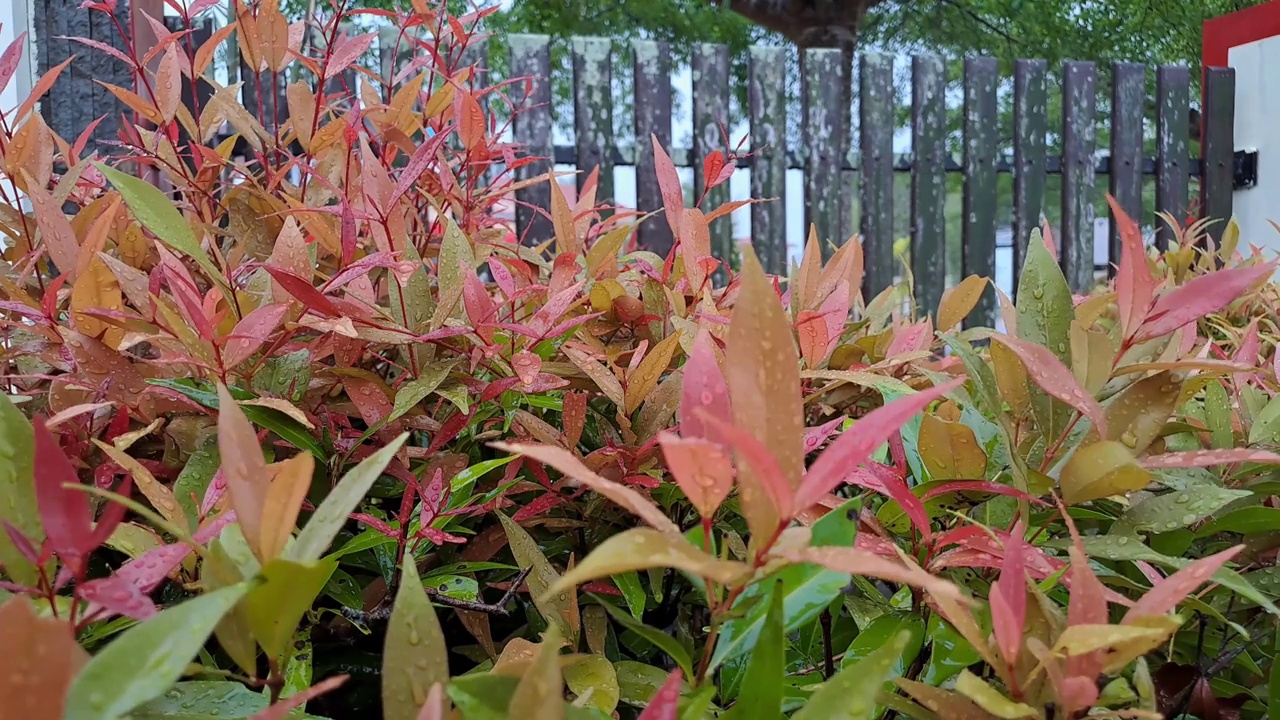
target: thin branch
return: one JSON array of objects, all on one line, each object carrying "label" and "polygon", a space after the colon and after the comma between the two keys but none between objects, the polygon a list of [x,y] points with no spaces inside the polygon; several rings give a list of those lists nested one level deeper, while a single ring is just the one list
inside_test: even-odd
[{"label": "thin branch", "polygon": [[[470,611],[503,616],[509,615],[506,605],[512,600],[531,572],[532,567],[523,569],[496,603],[487,603],[457,599],[444,594],[434,588],[424,587],[426,593],[432,602],[444,606]],[[340,611],[343,616],[352,621],[367,624],[372,621],[383,621],[389,619],[393,609],[391,605],[385,605],[368,612],[345,607]]]}]

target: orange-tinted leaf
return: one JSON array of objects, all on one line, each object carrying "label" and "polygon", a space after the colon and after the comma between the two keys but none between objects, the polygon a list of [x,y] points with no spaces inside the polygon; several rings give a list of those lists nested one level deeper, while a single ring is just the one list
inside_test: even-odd
[{"label": "orange-tinted leaf", "polygon": [[179,58],[179,48],[177,43],[172,43],[167,46],[156,71],[155,80],[155,91],[157,107],[162,118],[166,122],[172,121],[177,113],[178,107],[181,102],[182,76]]},{"label": "orange-tinted leaf", "polygon": [[689,280],[690,289],[695,292],[702,288],[708,274],[700,261],[712,255],[710,244],[710,232],[707,220],[699,208],[684,208],[683,215],[686,232],[681,239],[680,251]]},{"label": "orange-tinted leaf", "polygon": [[280,555],[293,532],[303,501],[310,487],[314,470],[314,459],[310,453],[302,452],[269,468],[273,477],[266,491],[262,511],[262,534],[258,543],[264,558],[270,560]]},{"label": "orange-tinted leaf", "polygon": [[655,159],[655,170],[663,202],[665,214],[674,236],[678,239],[684,237],[681,228],[683,218],[684,202],[681,184],[676,167],[657,139],[656,135],[651,135],[651,141]]},{"label": "orange-tinted leaf", "polygon": [[[764,541],[776,531],[780,523],[789,522],[796,508],[792,501],[792,491],[785,474],[768,448],[750,433],[732,424],[705,415],[704,420],[708,422],[716,439],[733,448],[739,457],[738,468],[739,492],[753,537],[763,534],[759,541]],[[750,486],[743,477],[751,477]]]},{"label": "orange-tinted leaf", "polygon": [[945,291],[939,305],[937,317],[937,332],[948,332],[960,324],[969,314],[980,298],[987,286],[987,278],[975,275],[969,275],[958,285]]},{"label": "orange-tinted leaf", "polygon": [[1198,276],[1180,287],[1161,295],[1152,308],[1144,323],[1136,331],[1133,342],[1140,342],[1164,336],[1210,313],[1216,312],[1241,296],[1253,285],[1271,276],[1276,268],[1276,263],[1272,262],[1248,267],[1230,268]]},{"label": "orange-tinted leaf", "polygon": [[487,123],[485,114],[475,96],[471,92],[461,91],[457,93],[458,133],[465,149],[472,150],[484,143],[487,131]]},{"label": "orange-tinted leaf", "polygon": [[262,536],[264,506],[268,492],[269,475],[255,431],[236,402],[223,384],[219,384],[218,446],[222,461],[222,471],[231,503],[246,538],[259,561],[264,563],[272,558],[264,554],[259,540]]},{"label": "orange-tinted leaf", "polygon": [[69,279],[74,281],[79,251],[79,243],[73,228],[59,203],[43,187],[32,181],[28,174],[26,191],[33,207],[37,226],[44,244],[59,273],[69,273]]},{"label": "orange-tinted leaf", "polygon": [[703,518],[711,518],[730,492],[733,480],[733,467],[729,457],[718,444],[701,438],[681,438],[673,434],[664,432],[659,438],[667,464],[681,489]]},{"label": "orange-tinted leaf", "polygon": [[1001,343],[1018,355],[1031,379],[1048,394],[1074,408],[1088,417],[1101,436],[1106,436],[1105,412],[1095,398],[1079,385],[1074,375],[1051,350],[1040,345],[1005,335],[994,335],[993,340]]},{"label": "orange-tinted leaf", "polygon": [[625,395],[626,404],[625,409],[628,414],[633,413],[653,391],[664,373],[668,368],[675,352],[678,348],[680,335],[674,332],[662,340],[647,353],[634,372],[628,374]]},{"label": "orange-tinted leaf", "polygon": [[0,648],[7,650],[0,654],[0,697],[4,698],[4,716],[8,718],[61,718],[68,689],[72,680],[89,659],[88,653],[81,648],[65,619],[37,617],[26,597],[12,596],[0,608]]},{"label": "orange-tinted leaf", "polygon": [[721,585],[727,585],[750,574],[750,567],[744,563],[718,559],[691,544],[685,537],[671,535],[648,528],[634,528],[612,536],[592,550],[582,562],[570,570],[544,593],[544,597],[551,597],[596,579],[653,568],[669,568],[678,569]]},{"label": "orange-tinted leaf", "polygon": [[1143,617],[1164,615],[1172,610],[1189,595],[1206,582],[1227,562],[1244,550],[1245,545],[1238,545],[1210,556],[1193,561],[1185,567],[1157,583],[1129,609],[1124,619],[1127,623]]},{"label": "orange-tinted leaf", "polygon": [[828,347],[830,343],[826,318],[820,312],[805,311],[800,313],[796,323],[796,331],[800,347],[800,351],[806,366],[811,369],[817,369],[826,358]]},{"label": "orange-tinted leaf", "polygon": [[578,255],[582,249],[573,219],[573,213],[569,206],[565,191],[553,172],[547,175],[550,185],[551,213],[557,244],[557,252],[562,255]]},{"label": "orange-tinted leaf", "polygon": [[796,507],[807,508],[838,486],[849,474],[916,414],[924,410],[928,405],[964,383],[966,378],[958,378],[945,384],[899,398],[871,412],[833,442],[810,467],[796,496]]},{"label": "orange-tinted leaf", "polygon": [[545,445],[525,445],[501,443],[492,443],[493,447],[510,453],[522,455],[551,466],[566,476],[586,486],[639,517],[657,530],[675,537],[683,537],[678,527],[650,500],[631,488],[607,479],[593,472],[567,450]]},{"label": "orange-tinted leaf", "polygon": [[124,330],[84,312],[95,310],[120,311],[123,307],[123,297],[120,286],[115,276],[104,262],[94,254],[73,285],[70,302],[73,326],[86,335],[99,338],[110,348],[118,348],[123,337]]},{"label": "orange-tinted leaf", "polygon": [[921,459],[933,478],[939,480],[962,479],[980,479],[984,476],[987,464],[987,457],[971,428],[961,422],[944,420],[933,414],[924,414],[920,427],[918,445]]},{"label": "orange-tinted leaf", "polygon": [[333,51],[324,72],[324,79],[327,80],[343,72],[355,61],[367,51],[377,33],[366,33],[353,38],[343,35],[334,44]]},{"label": "orange-tinted leaf", "polygon": [[308,82],[298,81],[289,85],[286,91],[286,99],[293,130],[300,144],[304,150],[310,150],[316,117],[315,97]]},{"label": "orange-tinted leaf", "polygon": [[890,582],[909,585],[924,590],[934,596],[941,596],[957,602],[967,602],[966,598],[957,586],[946,580],[932,575],[905,557],[901,562],[888,559],[864,550],[848,547],[809,547],[805,548],[782,548],[773,554],[794,563],[813,563],[839,572],[880,579]]},{"label": "orange-tinted leaf", "polygon": [[602,364],[581,348],[567,343],[561,349],[567,358],[593,380],[602,393],[610,400],[621,409],[625,407],[625,393],[621,383],[612,370]]},{"label": "orange-tinted leaf", "polygon": [[1149,469],[1206,468],[1235,463],[1243,463],[1280,464],[1280,454],[1269,451],[1245,448],[1230,448],[1168,453],[1145,457],[1140,460],[1142,466]]}]

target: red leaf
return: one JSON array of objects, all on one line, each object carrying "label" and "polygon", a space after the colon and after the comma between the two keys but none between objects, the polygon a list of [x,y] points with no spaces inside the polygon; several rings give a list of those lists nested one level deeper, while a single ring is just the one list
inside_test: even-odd
[{"label": "red leaf", "polygon": [[0,56],[0,93],[6,88],[18,66],[26,40],[27,34],[25,30],[15,38]]},{"label": "red leaf", "polygon": [[396,186],[387,204],[388,207],[394,207],[397,201],[414,185],[429,166],[436,158],[437,153],[447,137],[445,133],[437,133],[417,147],[410,159],[398,176]]},{"label": "red leaf", "polygon": [[1105,413],[1093,395],[1080,386],[1073,373],[1048,348],[1006,335],[994,335],[993,340],[1000,342],[1014,352],[1022,362],[1029,376],[1042,390],[1080,412],[1089,418],[1100,437],[1106,437]]},{"label": "red leaf", "polygon": [[94,549],[92,543],[93,521],[88,494],[63,486],[80,484],[76,472],[59,445],[57,439],[47,428],[43,418],[37,416],[33,422],[34,434],[34,475],[37,506],[50,548],[57,554],[62,563],[78,575],[83,572],[85,555]]},{"label": "red leaf", "polygon": [[[104,620],[119,614],[142,622],[157,614],[157,608],[144,590],[128,579],[117,574],[109,577],[91,580],[80,586],[79,596],[90,604],[84,616],[100,620]],[[106,616],[98,615],[106,610]]]},{"label": "red leaf", "polygon": [[285,303],[267,305],[257,308],[241,319],[227,339],[223,354],[223,363],[226,368],[234,368],[259,349],[280,325],[290,306]]},{"label": "red leaf", "polygon": [[1149,469],[1204,468],[1227,464],[1246,462],[1269,464],[1280,464],[1280,454],[1268,451],[1244,448],[1202,450],[1171,453],[1145,457],[1140,460],[1142,466]]},{"label": "red leaf", "polygon": [[783,522],[789,521],[793,514],[793,508],[805,509],[814,503],[793,504],[790,484],[785,473],[775,458],[764,445],[749,432],[743,430],[732,424],[700,412],[703,420],[709,423],[714,438],[719,441],[734,448],[747,463],[757,478]]},{"label": "red leaf", "polygon": [[469,151],[484,143],[487,129],[486,116],[478,101],[471,92],[459,91],[456,96],[457,97],[458,133],[464,147]]},{"label": "red leaf", "polygon": [[1255,266],[1231,268],[1202,275],[1171,291],[1160,296],[1143,325],[1139,327],[1134,337],[1135,343],[1164,336],[1206,315],[1217,311],[1231,303],[1247,291],[1250,286],[1270,276],[1277,268],[1273,262]]},{"label": "red leaf", "polygon": [[1129,336],[1145,321],[1153,300],[1156,283],[1151,274],[1140,228],[1124,211],[1109,193],[1107,199],[1117,223],[1122,244],[1122,253],[1116,279],[1117,300],[1122,328],[1125,337]]},{"label": "red leaf", "polygon": [[808,470],[796,494],[795,505],[800,508],[807,508],[838,486],[854,468],[861,464],[916,414],[924,410],[930,403],[963,384],[966,378],[961,377],[939,386],[897,399],[869,413],[838,438],[825,450]]},{"label": "red leaf", "polygon": [[1178,604],[1200,586],[1210,580],[1213,574],[1232,558],[1244,549],[1245,545],[1239,545],[1193,562],[1154,586],[1129,609],[1125,616],[1124,621],[1143,617],[1163,615],[1174,609]]},{"label": "red leaf", "polygon": [[943,494],[953,492],[977,492],[994,494],[1022,499],[1040,505],[1046,505],[1047,503],[1020,490],[997,482],[970,480],[963,480],[944,483],[932,487],[923,495],[922,500],[926,501]]},{"label": "red leaf", "polygon": [[1004,661],[1011,668],[1016,664],[1021,647],[1026,618],[1026,548],[1023,525],[1018,521],[1005,542],[1004,555],[999,578],[993,584],[989,599],[991,608],[994,633]]},{"label": "red leaf", "polygon": [[[338,675],[318,683],[308,688],[281,700],[251,716],[248,720],[283,720],[296,708],[300,707],[313,698],[330,691],[342,685],[348,679],[348,675]],[[433,688],[439,688],[438,683]]]},{"label": "red leaf", "polygon": [[885,495],[896,502],[907,516],[911,523],[927,540],[932,537],[932,529],[928,512],[921,499],[911,492],[902,476],[893,469],[870,461],[866,467],[856,468],[844,479],[847,483],[866,488]]},{"label": "red leaf", "polygon": [[662,147],[655,135],[650,135],[655,158],[655,169],[666,216],[673,234],[677,238],[682,237],[681,227],[683,218],[684,202],[681,185],[676,167]]},{"label": "red leaf", "polygon": [[366,33],[352,38],[342,35],[334,44],[333,51],[324,69],[324,80],[327,80],[343,72],[357,59],[367,51],[376,35],[375,33]]},{"label": "red leaf", "polygon": [[696,336],[691,354],[683,369],[680,414],[680,432],[685,437],[710,437],[703,415],[715,418],[723,422],[732,422],[728,386],[717,361],[712,338],[706,330],[701,330]]},{"label": "red leaf", "polygon": [[512,359],[512,366],[520,379],[521,383],[527,386],[533,383],[541,369],[542,365],[542,359],[537,355],[526,350],[516,354]]},{"label": "red leaf", "polygon": [[473,326],[475,331],[486,343],[490,344],[494,343],[494,333],[491,324],[493,320],[496,306],[484,285],[463,260],[460,264],[463,278],[463,300],[467,316]]},{"label": "red leaf", "polygon": [[637,718],[637,720],[677,720],[678,714],[680,694],[682,686],[682,673],[681,669],[676,669],[669,676]]},{"label": "red leaf", "polygon": [[536,332],[549,336],[548,330],[551,329],[553,323],[561,319],[571,306],[581,299],[581,290],[585,282],[579,281],[567,287],[550,297],[545,305],[537,311],[527,324]]},{"label": "red leaf", "polygon": [[571,450],[577,446],[581,438],[585,423],[587,404],[587,394],[581,391],[565,392],[562,401],[562,422],[566,444]]},{"label": "red leaf", "polygon": [[658,437],[668,466],[678,485],[703,518],[711,518],[732,489],[733,479],[733,465],[727,453],[717,444],[701,438],[681,438],[669,432],[663,432]]},{"label": "red leaf", "polygon": [[704,182],[708,188],[714,187],[722,181],[719,180],[721,172],[726,165],[725,156],[723,150],[715,150],[707,155],[705,159],[703,168]]},{"label": "red leaf", "polygon": [[510,518],[515,522],[520,523],[538,516],[566,502],[569,498],[556,492],[547,492],[525,505]]},{"label": "red leaf", "polygon": [[[1259,319],[1255,317],[1250,323],[1234,357],[1235,362],[1254,367],[1258,365],[1259,355],[1261,343],[1258,328]],[[1255,372],[1234,373],[1234,380],[1238,388],[1241,388],[1256,376]]]},{"label": "red leaf", "polygon": [[291,295],[311,311],[331,317],[341,317],[343,314],[333,301],[319,292],[309,281],[282,269],[269,266],[264,267],[272,277],[278,283]]},{"label": "red leaf", "polygon": [[841,426],[845,421],[847,417],[841,416],[821,425],[816,427],[807,427],[804,432],[803,439],[803,444],[805,455],[814,452],[826,442]]}]

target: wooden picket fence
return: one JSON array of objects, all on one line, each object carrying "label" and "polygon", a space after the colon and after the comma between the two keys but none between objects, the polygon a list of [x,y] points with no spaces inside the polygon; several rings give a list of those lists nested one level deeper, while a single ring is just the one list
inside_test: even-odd
[{"label": "wooden picket fence", "polygon": [[[1095,282],[1094,217],[1100,175],[1125,211],[1157,228],[1156,244],[1163,248],[1170,236],[1155,212],[1187,217],[1191,177],[1199,177],[1201,215],[1221,219],[1231,216],[1233,181],[1234,70],[1205,71],[1201,158],[1190,157],[1190,74],[1184,66],[1155,67],[1155,157],[1144,156],[1148,66],[1118,62],[1111,67],[1110,152],[1098,152],[1096,123],[1098,69],[1090,62],[1067,62],[1062,68],[1062,126],[1050,128],[1048,106],[1050,67],[1042,60],[1017,60],[1012,78],[1014,114],[1012,138],[999,137],[997,61],[982,57],[966,58],[963,69],[963,151],[958,159],[948,152],[946,64],[939,56],[913,56],[910,72],[912,154],[894,156],[895,107],[894,58],[884,54],[862,55],[854,78],[837,50],[809,49],[800,65],[806,75],[800,143],[788,143],[785,75],[791,47],[753,47],[749,53],[748,121],[752,156],[739,162],[748,169],[751,198],[783,198],[787,170],[803,170],[805,228],[812,224],[823,241],[841,242],[857,230],[865,247],[867,298],[895,282],[893,203],[910,203],[910,258],[920,307],[934,309],[946,284],[946,175],[963,174],[962,273],[995,277],[998,174],[1013,173],[1013,268],[1020,268],[1032,229],[1040,223],[1049,175],[1061,175],[1060,259],[1070,284],[1079,291]],[[638,210],[659,210],[662,203],[647,138],[656,135],[678,166],[695,167],[695,198],[703,193],[701,158],[723,146],[719,123],[730,117],[731,69],[727,46],[699,44],[691,52],[693,119],[692,148],[673,147],[671,48],[663,41],[634,41],[627,49],[633,73],[635,144],[619,145],[614,134],[612,73],[620,48],[607,38],[572,39],[574,144],[560,147],[553,144],[552,45],[548,36],[518,35],[505,38],[509,77],[533,77],[528,96],[510,98],[529,107],[513,124],[514,140],[540,161],[520,169],[520,178],[545,175],[556,163],[600,169],[599,199],[613,198],[613,168],[635,166]],[[48,123],[64,137],[73,137],[114,102],[90,80],[102,77],[100,55],[61,79],[43,108]],[[83,33],[96,39],[109,28],[79,27],[78,0],[37,0],[38,64],[41,72],[84,48],[48,37]],[[768,201],[750,205],[750,239],[769,272],[786,273],[786,204]],[[534,209],[550,207],[549,185],[538,184],[517,192],[517,232],[535,241],[552,235],[549,219]],[[283,88],[256,88],[254,74],[228,68],[232,77],[244,81],[245,107],[264,118],[285,117]],[[662,254],[672,246],[671,231],[660,219],[641,225],[639,243]],[[840,108],[841,85],[853,82],[859,108],[857,140]],[[731,250],[730,221],[713,226],[713,249],[726,258]],[[369,62],[390,67],[394,33],[384,33]],[[973,317],[980,322],[994,321],[995,297],[987,292]],[[1155,208],[1143,207],[1143,177],[1156,178]],[[910,197],[893,196],[896,173],[910,173]],[[1108,257],[1119,260],[1119,242],[1113,222]],[[729,198],[723,185],[708,195],[712,207]],[[852,226],[856,172],[860,227]],[[1047,154],[1051,132],[1062,148],[1061,156]],[[355,76],[330,80],[339,87],[355,88]],[[114,123],[103,123],[99,136],[114,136]],[[196,46],[212,30],[202,27],[195,35]],[[507,92],[520,95],[526,86],[515,83]]]}]

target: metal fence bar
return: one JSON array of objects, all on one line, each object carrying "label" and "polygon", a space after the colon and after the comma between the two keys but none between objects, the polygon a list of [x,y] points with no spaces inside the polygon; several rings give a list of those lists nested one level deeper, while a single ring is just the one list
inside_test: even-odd
[{"label": "metal fence bar", "polygon": [[787,270],[785,207],[786,171],[788,166],[785,85],[786,50],[780,47],[757,47],[750,48],[748,89],[749,109],[749,127],[752,156],[750,183],[751,197],[772,200],[752,204],[751,209],[751,241],[765,271],[783,275]]},{"label": "metal fence bar", "polygon": [[1096,85],[1096,68],[1092,62],[1068,62],[1064,64],[1063,133],[1062,231],[1059,246],[1061,264],[1069,285],[1076,292],[1085,291],[1093,285],[1094,259],[1094,173]]},{"label": "metal fence bar", "polygon": [[[729,89],[730,85],[730,59],[728,46],[711,44],[699,44],[694,47],[691,58],[691,66],[693,85],[693,154],[695,158],[705,158],[716,150],[727,153],[721,127],[728,128],[730,121]],[[731,221],[727,217],[713,221],[710,229],[713,256],[731,262],[734,256]],[[694,167],[694,188],[695,200],[706,194],[703,206],[707,210],[718,207],[730,200],[729,185],[725,183],[707,190],[708,182],[700,168]]]},{"label": "metal fence bar", "polygon": [[[1140,222],[1144,216],[1141,173],[1144,111],[1146,100],[1146,65],[1131,63],[1115,63],[1112,67],[1112,82],[1109,191],[1121,208],[1132,218]],[[1113,275],[1121,257],[1119,223],[1111,222],[1109,230],[1109,275]]]},{"label": "metal fence bar", "polygon": [[[1157,110],[1156,213],[1171,215],[1176,221],[1184,219],[1188,209],[1188,174],[1187,163],[1189,139],[1189,100],[1190,72],[1186,67],[1162,66],[1157,71]],[[1172,237],[1172,229],[1158,216],[1155,221],[1156,231],[1155,245],[1162,251],[1166,249]]]},{"label": "metal fence bar", "polygon": [[591,171],[599,169],[596,197],[597,202],[614,202],[614,160],[612,150],[614,143],[611,58],[612,41],[601,38],[574,38],[572,45],[572,56],[574,80],[574,119],[576,146],[577,188],[580,193]]},{"label": "metal fence bar", "polygon": [[[995,163],[997,135],[995,119],[997,115],[996,83],[998,68],[995,58],[966,58],[964,68],[964,101],[965,177],[963,201],[964,206],[962,267],[965,276],[973,274],[993,278],[995,266],[995,213],[997,202],[997,179]],[[967,324],[994,327],[996,308],[994,291],[988,287],[970,315]]]},{"label": "metal fence bar", "polygon": [[1205,163],[1205,172],[1202,187],[1202,217],[1214,220],[1207,228],[1208,236],[1216,243],[1220,242],[1224,228],[1232,216],[1233,207],[1234,125],[1235,70],[1230,68],[1206,68],[1205,73],[1205,93],[1202,116],[1204,123],[1202,151]]},{"label": "metal fence bar", "polygon": [[1047,166],[1046,141],[1048,127],[1046,82],[1047,62],[1042,60],[1017,60],[1014,71],[1014,184],[1013,223],[1014,244],[1013,265],[1015,274],[1020,273],[1026,254],[1031,232],[1040,225],[1044,202]]},{"label": "metal fence bar", "polygon": [[844,242],[842,215],[850,211],[841,201],[845,194],[840,190],[842,162],[846,155],[849,130],[846,126],[847,113],[840,107],[841,86],[849,81],[849,68],[845,66],[843,53],[837,48],[804,49],[802,66],[804,99],[803,138],[805,157],[804,192],[805,230],[814,227],[825,258],[829,258],[840,244]]},{"label": "metal fence bar", "polygon": [[[893,58],[886,54],[869,54],[863,56],[860,67],[860,124],[859,128],[861,168],[860,195],[860,224],[864,253],[864,298],[871,299],[893,284],[895,271],[893,220],[893,147],[894,115]],[[847,215],[851,209],[841,204],[840,211]],[[838,237],[837,242],[844,242],[846,237]]]},{"label": "metal fence bar", "polygon": [[946,203],[946,107],[945,103],[946,71],[943,61],[937,56],[915,56],[913,60],[912,128],[913,164],[911,200],[911,261],[918,312],[935,312],[940,302],[946,279],[945,207]]},{"label": "metal fence bar", "polygon": [[[645,213],[663,209],[663,203],[654,164],[654,155],[651,148],[651,135],[665,148],[671,147],[672,131],[671,109],[672,100],[670,52],[669,43],[656,41],[635,41],[633,45],[634,81],[635,135],[639,146],[644,149],[635,159],[636,177],[637,209]],[[638,232],[640,247],[665,257],[675,241],[666,217],[656,216],[642,223]]]}]

